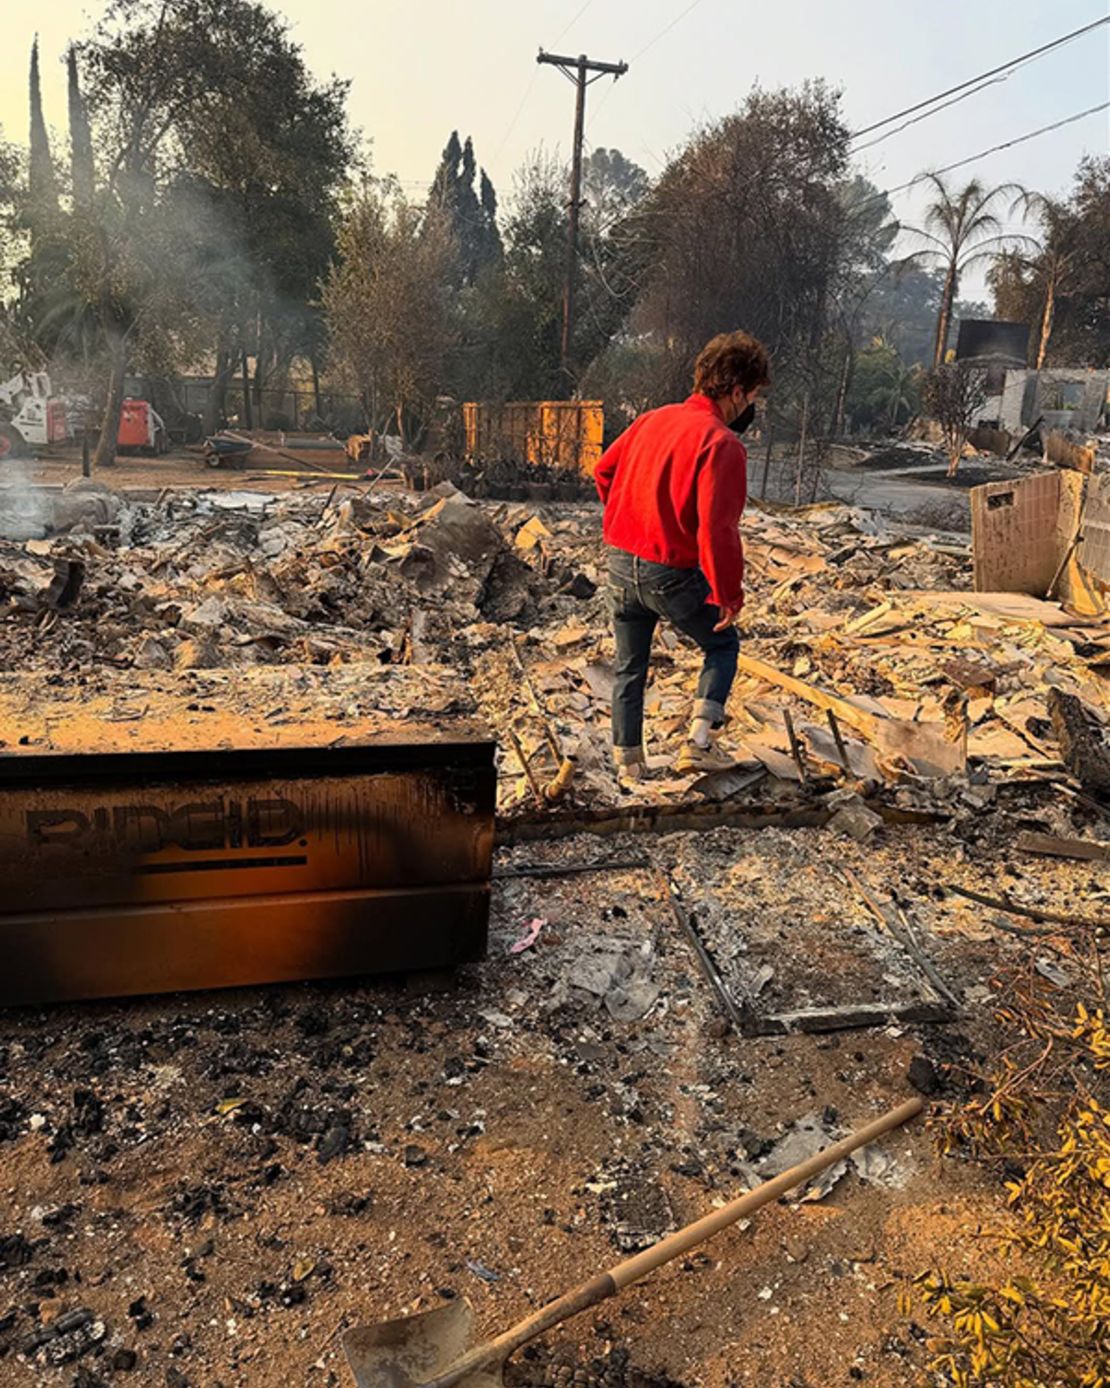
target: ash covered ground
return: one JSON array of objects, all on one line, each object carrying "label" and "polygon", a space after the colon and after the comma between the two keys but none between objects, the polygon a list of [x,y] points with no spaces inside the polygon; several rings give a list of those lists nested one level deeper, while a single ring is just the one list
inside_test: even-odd
[{"label": "ash covered ground", "polygon": [[[209,1386],[345,1383],[339,1336],[348,1327],[468,1296],[484,1331],[496,1332],[565,1288],[764,1178],[781,1161],[892,1108],[919,1083],[971,1071],[991,1041],[992,980],[1007,963],[1067,962],[948,888],[1007,893],[1044,910],[1105,896],[1095,865],[1032,858],[1015,847],[1024,830],[1103,839],[1102,819],[1064,763],[1047,706],[1053,686],[1099,702],[1099,629],[974,606],[966,550],[949,537],[900,533],[849,507],[755,511],[745,520],[751,590],[744,649],[802,680],[911,723],[940,719],[951,689],[965,699],[969,761],[958,773],[927,779],[883,757],[847,726],[848,772],[802,700],[751,675],[737,685],[736,778],[676,781],[666,767],[684,726],[697,655],[662,637],[648,706],[654,777],[629,796],[607,767],[607,712],[612,673],[596,507],[471,503],[458,496],[323,487],[278,498],[246,491],[136,498],[77,487],[24,514],[0,548],[0,735],[10,753],[71,747],[109,725],[173,733],[246,723],[257,740],[312,718],[343,733],[376,713],[431,723],[479,713],[501,738],[498,872],[495,883],[489,960],[451,977],[359,980],[14,1011],[0,1016],[0,1145],[7,1169],[0,1226],[0,1378],[79,1388],[130,1382]],[[966,1231],[999,1208],[967,1165],[937,1161],[919,1124],[796,1205],[779,1205],[546,1339],[512,1364],[515,1384],[739,1384],[771,1388],[906,1384],[923,1363],[922,1330],[896,1309],[897,1288],[944,1248],[970,1274],[990,1255]],[[934,997],[922,956],[960,998],[959,1016],[944,1024],[745,1038],[728,1033],[667,896],[673,881],[733,992],[760,1014]],[[514,731],[535,778],[554,773],[545,724],[579,756],[579,774],[557,809],[540,811],[506,735]],[[782,708],[792,708],[806,748],[803,769],[789,753]],[[568,877],[545,877],[544,866],[625,865]],[[698,832],[668,832],[668,815],[702,813]],[[902,940],[876,917],[867,897],[908,925]],[[649,833],[620,833],[645,808],[656,814]],[[582,832],[601,809],[607,834]]]}]

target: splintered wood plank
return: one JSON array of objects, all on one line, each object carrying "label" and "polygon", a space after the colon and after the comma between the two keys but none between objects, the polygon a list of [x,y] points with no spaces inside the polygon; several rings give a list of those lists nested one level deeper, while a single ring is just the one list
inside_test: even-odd
[{"label": "splintered wood plank", "polygon": [[1059,604],[1048,602],[1020,592],[968,592],[952,590],[908,590],[900,595],[901,600],[931,606],[966,607],[983,614],[1021,621],[1039,622],[1046,627],[1096,627],[1104,625],[1102,620],[1094,617],[1086,618],[1067,612]]},{"label": "splintered wood plank", "polygon": [[1039,855],[1081,861],[1110,861],[1110,845],[1082,839],[1062,838],[1030,832],[1020,834],[1017,843],[1019,850]]},{"label": "splintered wood plank", "polygon": [[738,667],[745,673],[784,689],[802,699],[824,709],[831,709],[840,720],[856,728],[872,739],[879,719],[877,715],[864,711],[846,699],[779,670],[775,667],[754,657],[741,654],[738,660]]},{"label": "splintered wood plank", "polygon": [[885,716],[882,712],[871,712],[848,700],[784,672],[761,660],[742,654],[739,658],[739,667],[743,672],[783,689],[801,699],[835,714],[840,721],[857,730],[889,757],[904,758],[922,774],[929,776],[947,775],[959,770],[966,764],[966,729],[963,737],[952,738],[945,723],[939,722],[922,723]]}]

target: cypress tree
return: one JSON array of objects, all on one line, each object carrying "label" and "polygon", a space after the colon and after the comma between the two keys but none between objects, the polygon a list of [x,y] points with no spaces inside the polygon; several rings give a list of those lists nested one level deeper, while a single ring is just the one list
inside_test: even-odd
[{"label": "cypress tree", "polygon": [[30,71],[30,144],[29,189],[35,212],[57,210],[57,192],[48,135],[43,113],[39,67],[38,41],[36,35],[32,49]]},{"label": "cypress tree", "polygon": [[94,163],[92,141],[86,106],[79,84],[76,50],[71,45],[67,55],[68,77],[68,104],[71,148],[71,169],[73,193],[75,205],[80,208],[88,208],[92,205],[94,190]]},{"label": "cypress tree", "polygon": [[454,223],[454,215],[457,199],[457,189],[462,151],[457,131],[452,131],[441,157],[433,182],[430,199],[441,207]]},{"label": "cypress tree", "polygon": [[480,203],[483,225],[484,248],[483,259],[485,263],[496,261],[503,255],[503,246],[497,222],[497,196],[491,180],[483,167],[480,172]]}]

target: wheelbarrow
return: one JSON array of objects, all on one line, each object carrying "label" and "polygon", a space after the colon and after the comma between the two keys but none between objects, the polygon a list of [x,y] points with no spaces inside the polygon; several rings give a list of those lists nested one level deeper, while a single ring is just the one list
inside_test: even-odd
[{"label": "wheelbarrow", "polygon": [[207,465],[216,469],[225,463],[244,459],[254,446],[251,440],[221,434],[206,437],[204,441],[204,455]]}]

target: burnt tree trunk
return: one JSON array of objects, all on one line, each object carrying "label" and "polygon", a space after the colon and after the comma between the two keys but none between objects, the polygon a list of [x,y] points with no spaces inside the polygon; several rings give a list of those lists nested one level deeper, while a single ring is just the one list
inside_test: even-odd
[{"label": "burnt tree trunk", "polygon": [[244,414],[243,425],[249,431],[254,428],[253,414],[251,401],[250,382],[247,354],[244,348],[241,355],[241,365]]},{"label": "burnt tree trunk", "polygon": [[769,408],[767,414],[767,438],[760,495],[765,499],[767,495],[768,478],[772,459],[775,429],[774,421]]},{"label": "burnt tree trunk", "polygon": [[1040,336],[1035,364],[1037,371],[1043,368],[1053,327],[1056,291],[1056,280],[1054,275],[1050,275],[1046,289],[1046,294],[1043,312]]},{"label": "burnt tree trunk", "polygon": [[217,350],[215,370],[207,399],[204,424],[205,434],[213,434],[220,428],[226,413],[226,400],[229,381],[233,370],[231,352],[221,343]]},{"label": "burnt tree trunk", "polygon": [[267,350],[264,340],[264,324],[260,313],[258,318],[256,350],[253,390],[254,412],[260,427],[264,426],[263,394],[264,366]]},{"label": "burnt tree trunk", "polygon": [[849,338],[846,342],[846,348],[844,365],[839,384],[836,398],[830,432],[833,437],[838,437],[843,433],[845,416],[846,398],[851,385],[854,367],[855,355],[854,348]]},{"label": "burnt tree trunk", "polygon": [[317,419],[322,419],[323,415],[318,365],[315,353],[309,357],[314,401],[314,409]]},{"label": "burnt tree trunk", "polygon": [[951,263],[947,270],[939,313],[934,353],[934,367],[940,366],[944,361],[951,318],[957,287],[957,275],[955,263]]},{"label": "burnt tree trunk", "polygon": [[107,331],[110,347],[110,363],[108,384],[98,440],[91,464],[93,470],[114,464],[116,457],[121,410],[124,396],[127,361],[127,344],[126,335],[117,329]]}]

